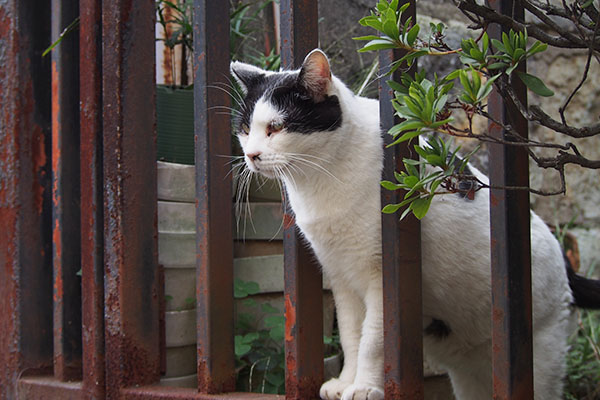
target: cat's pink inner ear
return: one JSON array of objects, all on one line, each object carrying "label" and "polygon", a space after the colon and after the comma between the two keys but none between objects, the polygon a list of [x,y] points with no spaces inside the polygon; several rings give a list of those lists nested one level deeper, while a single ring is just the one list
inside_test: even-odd
[{"label": "cat's pink inner ear", "polygon": [[329,90],[331,82],[331,74],[329,62],[325,54],[317,49],[311,52],[306,58],[303,63],[299,78],[301,82],[302,86],[306,88],[316,102],[324,100]]}]

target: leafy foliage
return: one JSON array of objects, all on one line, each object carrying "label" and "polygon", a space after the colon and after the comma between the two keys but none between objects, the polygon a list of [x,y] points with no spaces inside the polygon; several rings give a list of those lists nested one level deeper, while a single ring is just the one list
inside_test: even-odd
[{"label": "leafy foliage", "polygon": [[600,398],[600,312],[596,311],[591,311],[583,310],[578,312],[578,319],[579,329],[570,339],[571,348],[567,357],[567,375],[565,383],[565,399],[570,400],[596,400]]},{"label": "leafy foliage", "polygon": [[[279,310],[268,303],[260,305],[249,296],[257,293],[261,290],[256,282],[246,282],[235,278],[234,285],[234,297],[238,299],[244,299],[244,305],[254,312],[250,313],[240,313],[236,326],[236,333],[234,339],[236,362],[236,369],[238,373],[238,389],[264,393],[279,394],[284,393],[285,367],[283,346],[284,330],[284,317]],[[255,315],[261,315],[264,320],[264,328],[259,328],[260,318],[258,321]]]},{"label": "leafy foliage", "polygon": [[[358,51],[362,52],[391,49],[403,50],[405,55],[393,63],[390,74],[403,65],[410,67],[419,57],[458,55],[462,65],[441,79],[434,75],[433,81],[426,79],[424,70],[411,75],[407,70],[402,71],[400,82],[387,81],[395,93],[392,102],[396,115],[403,120],[387,132],[394,137],[393,145],[414,139],[424,134],[440,133],[455,136],[481,137],[472,131],[472,119],[475,114],[486,116],[487,100],[494,86],[505,87],[514,79],[519,79],[533,92],[542,96],[552,96],[553,92],[538,78],[517,69],[526,59],[545,50],[548,46],[537,40],[529,46],[527,31],[503,33],[501,40],[490,39],[485,31],[477,40],[469,39],[462,40],[460,49],[452,50],[443,41],[445,28],[443,24],[430,24],[430,33],[426,40],[420,38],[421,27],[411,17],[405,15],[410,3],[400,6],[398,0],[380,0],[370,15],[361,19],[360,24],[374,29],[379,34],[358,37],[354,39],[368,42]],[[457,182],[467,180],[473,184],[468,187],[475,187],[475,177],[461,174],[471,153],[461,161],[462,167],[456,168],[457,149],[453,149],[440,138],[429,139],[426,146],[415,144],[414,148],[421,160],[403,159],[405,171],[396,174],[397,182],[382,182],[383,186],[389,190],[405,190],[403,202],[384,206],[383,213],[393,213],[407,206],[401,215],[402,219],[411,212],[419,219],[424,217],[435,194],[457,193],[461,189]],[[465,112],[470,128],[466,130],[453,127],[454,115],[456,111]],[[479,182],[478,189],[486,186]]]}]

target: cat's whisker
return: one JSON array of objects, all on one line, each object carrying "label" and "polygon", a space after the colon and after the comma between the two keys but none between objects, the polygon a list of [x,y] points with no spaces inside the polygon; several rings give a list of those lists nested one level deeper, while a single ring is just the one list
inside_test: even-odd
[{"label": "cat's whisker", "polygon": [[[244,161],[242,161],[235,164],[233,164],[230,169],[228,173],[226,174],[225,178],[226,178],[236,170],[234,169],[238,169],[246,165]],[[229,164],[231,163],[228,163],[225,165]]]},{"label": "cat's whisker", "polygon": [[229,111],[227,113],[223,112],[222,112],[218,114],[225,115],[230,115],[240,117],[242,116],[242,113],[238,110],[231,107],[219,105],[218,105],[210,107],[206,109],[210,111],[217,110],[225,110]]},{"label": "cat's whisker", "polygon": [[312,158],[316,160],[325,162],[329,164],[332,164],[332,161],[325,158],[316,156],[311,154],[297,153],[293,153],[287,152],[282,154],[287,155],[301,157],[307,157]]},{"label": "cat's whisker", "polygon": [[[216,85],[208,85],[206,87],[208,88],[212,88],[220,90],[225,93],[226,93],[235,101],[237,105],[243,108],[243,99],[242,99],[240,94],[232,88],[232,92],[220,86]],[[224,83],[220,82],[222,84],[226,86],[228,86]]]},{"label": "cat's whisker", "polygon": [[331,172],[321,165],[315,162],[298,157],[294,156],[290,156],[289,158],[293,161],[295,161],[299,163],[303,163],[308,167],[312,167],[314,170],[323,172],[324,173],[339,183],[343,184],[343,182],[334,175]]}]

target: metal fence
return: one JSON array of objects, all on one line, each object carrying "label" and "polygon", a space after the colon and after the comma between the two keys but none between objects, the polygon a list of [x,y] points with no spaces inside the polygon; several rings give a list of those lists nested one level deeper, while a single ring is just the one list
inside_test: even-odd
[{"label": "metal fence", "polygon": [[[197,312],[197,390],[157,387],[164,364],[164,337],[161,330],[161,275],[157,260],[157,222],[154,91],[155,0],[51,0],[9,0],[0,2],[0,215],[0,399],[232,399],[279,398],[275,396],[232,392],[235,387],[233,327],[231,184],[224,159],[215,155],[231,152],[230,117],[210,110],[230,103],[227,95],[206,86],[225,81],[229,68],[228,0],[194,0],[194,80],[196,148]],[[521,191],[491,190],[493,297],[493,351],[495,399],[533,398],[528,193]],[[383,245],[386,399],[423,399],[420,264],[420,226],[415,219],[399,223],[396,216],[383,216]],[[285,329],[286,399],[316,399],[324,372],[321,317],[321,276],[298,237],[297,227],[288,222],[284,235],[286,324]],[[280,0],[283,66],[297,67],[307,52],[318,46],[317,0]],[[523,149],[491,145],[490,154],[491,185],[528,186],[527,155]],[[527,135],[527,125],[496,94],[490,102],[490,113]],[[66,38],[49,59],[40,57],[52,33],[52,38],[79,15],[80,31]],[[382,126],[387,130],[394,122],[390,89],[380,85]],[[387,150],[385,174],[390,174],[408,151],[397,146]],[[489,5],[507,14],[522,13],[518,0],[493,0]],[[400,54],[381,52],[382,67]],[[500,36],[501,26],[491,26],[492,35]],[[501,128],[492,124],[490,130],[502,136]],[[395,194],[384,192],[384,204]]]}]

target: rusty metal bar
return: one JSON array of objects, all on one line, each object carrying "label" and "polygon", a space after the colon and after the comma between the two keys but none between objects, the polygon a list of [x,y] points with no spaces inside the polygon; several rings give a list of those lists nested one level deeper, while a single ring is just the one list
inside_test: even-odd
[{"label": "rusty metal bar", "polygon": [[[320,268],[306,244],[299,236],[299,232],[294,222],[293,212],[287,203],[284,219],[284,272],[285,320],[286,399],[301,399],[318,398],[319,389],[323,379],[323,370],[322,279]],[[307,0],[281,0],[280,6],[281,42],[282,65],[286,68],[298,68],[307,54],[318,45],[318,2]]]},{"label": "rusty metal bar", "polygon": [[[78,274],[81,263],[80,241],[79,180],[79,80],[72,78],[78,76],[78,35],[70,34],[51,52],[52,104],[52,220],[54,291],[53,297],[54,335],[54,376],[61,381],[73,380],[81,378],[82,349],[81,338],[81,283]],[[52,38],[58,38],[61,33],[78,15],[78,0],[52,0],[52,13],[51,22]]]},{"label": "rusty metal bar", "polygon": [[257,393],[236,393],[214,394],[199,393],[191,389],[171,387],[141,387],[127,389],[122,392],[121,400],[283,400],[286,396]]},{"label": "rusty metal bar", "polygon": [[200,392],[207,393],[227,392],[235,390],[235,371],[233,337],[233,275],[232,186],[227,161],[223,155],[231,154],[231,133],[230,116],[219,113],[218,109],[230,106],[231,98],[222,90],[217,90],[216,86],[228,85],[229,67],[229,25],[225,22],[229,20],[229,2],[225,0],[194,0],[194,70],[195,134],[196,150],[195,163],[196,183],[197,303],[197,354],[198,388]]},{"label": "rusty metal bar", "polygon": [[79,0],[80,24],[79,32],[80,54],[84,55],[80,60],[80,129],[81,239],[82,297],[82,338],[83,378],[82,387],[86,397],[90,399],[103,399],[105,394],[104,353],[104,269],[103,246],[103,190],[102,125],[102,63],[101,0]]},{"label": "rusty metal bar", "polygon": [[153,0],[122,0],[117,2],[102,2],[103,39],[102,46],[103,100],[104,263],[105,269],[105,335],[106,357],[106,394],[108,399],[118,399],[120,388],[158,382],[160,370],[157,241],[157,187],[155,120],[155,9]]},{"label": "rusty metal bar", "polygon": [[2,103],[0,110],[0,220],[2,224],[0,231],[0,316],[0,398],[16,398],[16,381],[22,373],[52,367],[52,269],[50,189],[50,59],[40,57],[50,35],[50,3],[30,0],[0,2],[0,96]]},{"label": "rusty metal bar", "polygon": [[[384,343],[385,399],[424,399],[423,365],[422,308],[421,243],[420,222],[411,214],[400,222],[397,214],[382,214],[382,264],[384,300]],[[393,90],[382,79],[379,84],[380,106],[380,119],[384,135],[384,142],[386,146],[394,140],[386,132],[400,121],[395,117],[391,101],[394,96]],[[402,158],[415,158],[409,144],[405,143],[385,149],[383,179],[395,182],[394,171],[404,170]],[[380,76],[389,72],[393,61],[403,57],[403,52],[388,50],[379,52]],[[404,192],[382,189],[381,194],[382,205],[401,202],[404,196]],[[416,19],[416,9],[414,1],[402,17]],[[397,70],[391,78],[400,82],[401,72]]]},{"label": "rusty metal bar", "polygon": [[[492,260],[492,347],[494,399],[533,399],[532,332],[530,222],[529,192],[522,190],[507,190],[495,189],[490,191],[491,254]],[[495,145],[489,144],[489,165],[490,185],[495,186],[529,186],[528,155],[524,147]],[[512,103],[504,103],[498,93],[493,92],[489,99],[488,106],[490,114],[503,123],[509,125],[525,138],[528,134],[527,122]],[[490,1],[490,5],[501,13],[523,20],[524,12],[519,2],[511,0]],[[489,123],[490,134],[506,140],[514,140],[497,124]],[[502,31],[508,31],[508,28],[492,24],[489,29],[491,37],[500,39]],[[521,83],[513,87],[524,105],[527,101],[526,88]],[[525,69],[524,63],[520,68]]]},{"label": "rusty metal bar", "polygon": [[[27,377],[19,380],[18,385],[18,395],[13,398],[16,400],[28,400],[32,399],[55,400],[83,400],[84,398],[81,386],[81,382],[64,382],[48,377]],[[13,399],[11,396],[9,399]]]}]

